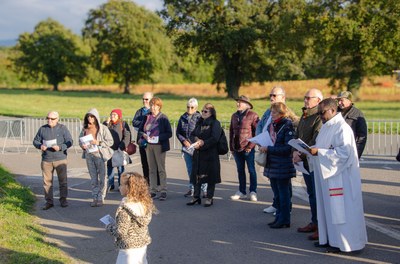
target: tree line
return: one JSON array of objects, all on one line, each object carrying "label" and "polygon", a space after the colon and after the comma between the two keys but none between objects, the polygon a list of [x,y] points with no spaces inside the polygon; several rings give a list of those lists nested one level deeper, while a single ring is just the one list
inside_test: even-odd
[{"label": "tree line", "polygon": [[111,0],[89,11],[81,36],[76,35],[55,20],[49,19],[39,22],[32,33],[21,33],[11,55],[11,66],[20,77],[49,83],[57,90],[59,84],[67,80],[90,83],[115,82],[124,87],[124,92],[129,94],[131,85],[141,82],[159,83],[172,82],[196,82],[209,81],[216,84],[217,89],[225,89],[229,97],[237,98],[240,86],[253,82],[323,78],[330,78],[329,84],[335,92],[346,89],[356,94],[364,78],[389,74],[400,66],[400,1],[392,0],[353,0],[349,1],[337,0],[207,0],[165,0],[162,11],[154,13],[128,0]]}]

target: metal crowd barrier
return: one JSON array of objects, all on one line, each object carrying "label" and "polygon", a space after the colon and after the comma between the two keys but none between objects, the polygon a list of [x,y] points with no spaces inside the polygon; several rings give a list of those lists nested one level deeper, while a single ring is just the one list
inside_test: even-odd
[{"label": "metal crowd barrier", "polygon": [[[27,152],[30,148],[34,148],[32,142],[39,128],[47,122],[45,118],[9,118],[0,120],[0,139],[1,153],[10,152]],[[400,146],[400,120],[370,120],[367,123],[369,133],[366,147],[363,156],[396,156]],[[67,126],[73,138],[73,149],[79,152],[79,135],[82,128],[82,121],[78,118],[60,118],[59,122]],[[175,133],[177,124],[177,121],[172,121],[171,126],[174,134],[170,140],[171,150],[178,153],[181,149],[181,144],[177,138]],[[136,140],[136,132],[131,125],[132,117],[126,117],[125,120],[130,126],[132,133],[132,140]],[[229,122],[223,120],[221,123],[228,138],[229,134]],[[226,156],[227,160],[231,158],[229,152]],[[106,119],[102,116],[101,120]]]}]

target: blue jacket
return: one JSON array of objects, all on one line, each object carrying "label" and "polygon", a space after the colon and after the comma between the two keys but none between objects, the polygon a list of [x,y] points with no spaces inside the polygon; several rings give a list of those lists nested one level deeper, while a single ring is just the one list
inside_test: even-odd
[{"label": "blue jacket", "polygon": [[190,135],[195,128],[197,122],[201,116],[201,115],[198,111],[192,115],[190,119],[189,120],[189,115],[186,111],[180,118],[176,129],[176,135],[179,140],[182,144],[186,140],[190,142],[191,143],[195,143],[194,136]]},{"label": "blue jacket", "polygon": [[270,125],[274,126],[274,129],[277,134],[276,139],[274,146],[269,146],[267,152],[267,162],[266,166],[264,170],[264,176],[271,178],[283,179],[288,178],[295,177],[296,173],[292,160],[292,147],[288,143],[288,141],[294,138],[294,131],[292,122],[288,119],[284,118],[277,123],[272,122]]}]

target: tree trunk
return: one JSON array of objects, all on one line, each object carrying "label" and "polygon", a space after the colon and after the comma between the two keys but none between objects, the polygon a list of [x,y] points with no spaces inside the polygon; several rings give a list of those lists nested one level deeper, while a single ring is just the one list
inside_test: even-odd
[{"label": "tree trunk", "polygon": [[359,90],[362,84],[362,83],[364,76],[362,68],[362,57],[358,55],[355,55],[352,60],[352,65],[353,69],[350,73],[349,78],[347,85],[347,90],[351,92],[353,94],[354,100],[359,97],[358,96]]},{"label": "tree trunk", "polygon": [[241,85],[242,79],[242,75],[239,69],[239,61],[240,55],[237,54],[232,57],[226,56],[224,56],[225,71],[226,85],[226,91],[228,95],[229,98],[234,98],[232,99],[238,98],[239,94],[239,89]]},{"label": "tree trunk", "polygon": [[130,91],[129,80],[125,80],[124,93],[125,94],[130,94]]},{"label": "tree trunk", "polygon": [[59,84],[58,83],[54,83],[53,86],[53,91],[58,91],[58,88]]}]

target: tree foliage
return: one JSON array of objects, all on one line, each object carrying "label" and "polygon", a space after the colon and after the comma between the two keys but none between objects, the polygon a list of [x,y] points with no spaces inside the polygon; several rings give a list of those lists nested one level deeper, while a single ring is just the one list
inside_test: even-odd
[{"label": "tree foliage", "polygon": [[[295,39],[292,43],[284,38],[276,39],[274,36],[283,35],[291,31],[296,19],[296,11],[284,17],[280,15],[287,6],[293,7],[298,1],[266,1],[259,0],[251,1],[243,0],[227,1],[221,0],[213,1],[165,0],[164,9],[159,13],[167,22],[167,32],[175,38],[175,44],[183,51],[194,48],[206,59],[212,59],[216,61],[214,72],[214,82],[218,84],[225,82],[227,92],[229,97],[237,97],[240,86],[246,82],[271,80],[277,77],[293,77],[293,75],[302,75],[300,67],[292,67],[295,62],[299,64],[297,50],[293,49],[287,52],[290,45],[297,45],[299,38]],[[274,70],[277,65],[282,67],[281,71]],[[279,28],[286,28],[287,32],[278,31]]]},{"label": "tree foliage", "polygon": [[129,93],[130,83],[136,83],[142,80],[158,81],[153,74],[157,71],[167,70],[169,61],[171,46],[168,38],[166,37],[164,28],[161,20],[156,14],[145,9],[128,0],[111,0],[96,9],[91,10],[85,24],[83,32],[84,37],[88,40],[92,48],[92,55],[93,61],[98,69],[105,73],[113,74],[118,82],[124,86],[124,93]]},{"label": "tree foliage", "polygon": [[395,0],[369,1],[353,0],[349,1],[337,0],[317,0],[310,1],[307,12],[315,41],[315,52],[321,57],[327,71],[327,77],[331,78],[330,84],[336,92],[344,87],[356,94],[364,78],[377,75],[391,74],[392,70],[400,67],[400,2]]},{"label": "tree foliage", "polygon": [[24,33],[19,36],[17,45],[15,47],[16,55],[13,59],[16,71],[22,73],[25,78],[46,82],[53,85],[54,92],[58,90],[58,85],[67,77],[73,80],[81,80],[85,74],[85,69],[84,65],[86,57],[82,49],[82,44],[78,36],[74,35],[71,31],[64,28],[61,24],[50,18],[39,23],[35,28],[33,33]]}]

